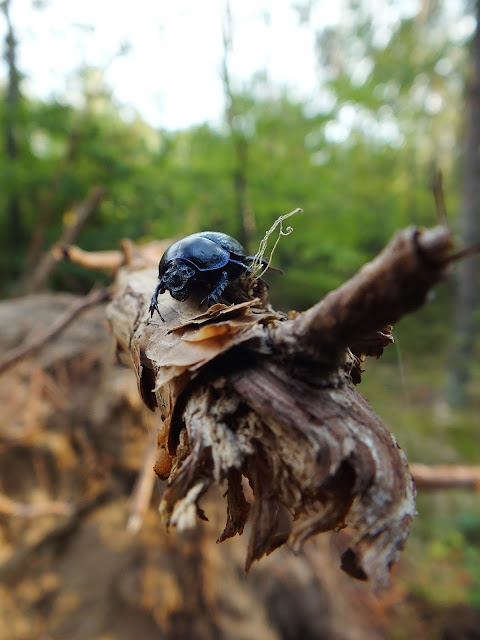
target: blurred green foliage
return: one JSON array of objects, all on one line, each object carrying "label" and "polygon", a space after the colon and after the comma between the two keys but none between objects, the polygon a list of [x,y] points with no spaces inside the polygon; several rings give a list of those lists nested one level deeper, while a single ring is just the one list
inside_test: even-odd
[{"label": "blurred green foliage", "polygon": [[[180,132],[155,131],[141,121],[124,122],[113,108],[79,114],[66,105],[28,103],[29,121],[21,130],[22,151],[15,163],[0,155],[0,172],[5,179],[0,198],[1,211],[5,212],[7,199],[15,192],[20,200],[23,239],[20,251],[6,246],[1,255],[1,288],[6,293],[20,273],[34,229],[44,211],[49,210],[45,247],[57,240],[73,206],[85,198],[91,186],[104,185],[108,194],[78,240],[85,249],[115,248],[122,237],[143,240],[177,236],[206,228],[221,229],[233,235],[239,234],[238,222],[232,214],[234,204],[232,142],[227,135],[205,124]],[[276,298],[285,305],[303,309],[354,272],[365,261],[377,253],[396,229],[412,223],[435,223],[435,211],[429,189],[429,166],[421,168],[423,180],[411,175],[405,149],[353,137],[347,146],[327,141],[324,126],[335,114],[310,116],[305,114],[305,105],[282,97],[276,100],[250,101],[244,116],[249,122],[247,184],[247,197],[259,241],[277,217],[299,206],[305,211],[292,220],[294,233],[280,243],[274,261],[287,272]],[[0,216],[0,235],[8,239],[8,218]],[[57,286],[61,286],[61,275],[56,273]]]}]

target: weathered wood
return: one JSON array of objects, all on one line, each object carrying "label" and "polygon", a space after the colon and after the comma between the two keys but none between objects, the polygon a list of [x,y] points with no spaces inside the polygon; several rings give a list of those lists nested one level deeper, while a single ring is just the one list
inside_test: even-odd
[{"label": "weathered wood", "polygon": [[[0,476],[4,494],[16,503],[11,515],[1,514],[0,638],[39,638],[87,640],[108,635],[116,640],[128,640],[141,634],[142,640],[178,640],[183,638],[245,640],[304,638],[341,638],[345,640],[380,640],[403,623],[392,617],[398,602],[417,602],[405,591],[412,574],[404,563],[392,588],[379,599],[372,595],[369,584],[352,581],[346,573],[338,570],[338,557],[356,535],[352,529],[313,537],[296,556],[284,547],[253,565],[247,577],[241,573],[248,550],[246,535],[216,546],[215,542],[225,523],[223,493],[213,487],[201,501],[210,522],[198,521],[194,532],[166,535],[157,513],[157,482],[148,512],[142,513],[149,494],[141,477],[133,494],[132,485],[138,469],[151,472],[150,438],[160,413],[142,409],[133,372],[115,364],[104,322],[104,310],[99,306],[84,313],[34,357],[24,360],[2,376],[0,425],[2,434]],[[3,301],[0,305],[0,350],[7,352],[38,328],[50,326],[73,304],[74,296],[57,293]],[[226,478],[228,522],[224,537],[231,535],[254,509],[251,490],[236,469]],[[417,628],[422,629],[435,616],[437,628],[443,628],[439,609],[425,611],[425,600],[406,612],[402,603],[403,618],[419,619]],[[70,515],[38,513],[65,500],[72,510]],[[410,467],[416,479],[425,477],[416,464]],[[37,512],[35,518],[25,518],[24,506]],[[132,527],[143,517],[142,527],[132,535]],[[288,514],[281,508],[278,515],[289,523]]]},{"label": "weathered wood", "polygon": [[[193,295],[184,303],[163,294],[158,300],[164,322],[149,317],[147,307],[156,282],[156,270],[127,268],[119,270],[115,296],[107,312],[121,358],[135,366],[140,392],[149,408],[159,407],[162,423],[158,436],[159,458],[155,471],[167,482],[160,509],[166,524],[182,530],[192,527],[197,517],[206,518],[198,502],[213,482],[226,487],[227,523],[219,541],[243,532],[247,519],[251,522],[246,567],[286,542],[297,550],[308,537],[321,532],[350,526],[357,533],[342,557],[342,568],[356,578],[370,579],[377,588],[388,583],[388,573],[406,539],[415,512],[414,485],[404,454],[369,404],[352,385],[361,379],[361,365],[366,354],[378,357],[392,340],[389,325],[422,304],[432,286],[443,276],[451,247],[450,234],[443,226],[424,231],[412,227],[398,234],[379,256],[307,312],[285,316],[270,309],[261,282],[246,277],[226,293],[225,304],[217,304],[206,310],[200,308],[200,298]],[[245,478],[251,488],[251,500],[246,499]]]}]

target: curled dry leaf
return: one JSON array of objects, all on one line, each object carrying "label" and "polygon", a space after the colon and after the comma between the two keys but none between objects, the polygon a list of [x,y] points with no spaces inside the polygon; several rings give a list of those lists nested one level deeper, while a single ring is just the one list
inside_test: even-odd
[{"label": "curled dry leaf", "polygon": [[[137,372],[141,394],[149,408],[159,407],[164,425],[158,434],[159,460],[155,470],[168,483],[159,509],[167,525],[188,529],[197,517],[206,518],[198,503],[213,482],[225,487],[227,519],[220,541],[243,532],[248,519],[251,525],[246,567],[286,542],[297,551],[308,537],[321,532],[350,526],[356,534],[351,545],[342,555],[342,568],[357,579],[371,579],[377,588],[387,585],[389,569],[406,540],[415,511],[414,486],[404,453],[368,403],[351,384],[361,382],[361,365],[365,356],[379,357],[392,340],[390,324],[423,303],[430,288],[442,277],[451,245],[449,233],[443,227],[423,232],[412,227],[398,234],[380,255],[339,288],[305,313],[284,315],[273,311],[264,300],[239,295],[231,305],[218,304],[205,311],[194,296],[181,303],[164,294],[158,298],[164,322],[148,317],[147,308],[157,274],[151,270],[119,272],[117,293],[107,312],[120,353],[131,358]],[[242,291],[253,289],[247,281]],[[247,480],[251,491],[244,492]]]}]

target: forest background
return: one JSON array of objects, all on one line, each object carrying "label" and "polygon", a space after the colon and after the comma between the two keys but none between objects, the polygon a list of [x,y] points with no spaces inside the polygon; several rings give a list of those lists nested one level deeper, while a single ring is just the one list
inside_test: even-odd
[{"label": "forest background", "polygon": [[[438,0],[410,3],[406,13],[398,0],[380,2],[383,13],[364,0],[343,2],[340,23],[325,28],[313,20],[315,0],[295,3],[295,18],[314,32],[316,45],[312,52],[319,70],[318,94],[304,98],[273,81],[262,67],[248,79],[238,79],[229,64],[235,47],[235,14],[225,2],[223,25],[223,56],[218,65],[225,106],[222,120],[173,130],[155,127],[117,99],[114,87],[105,83],[105,68],[86,66],[70,70],[76,99],[53,94],[41,98],[25,90],[27,80],[18,64],[19,41],[12,16],[13,0],[4,0],[2,7],[6,31],[0,129],[4,141],[0,149],[0,290],[4,297],[14,297],[43,287],[83,294],[99,277],[73,264],[59,262],[44,283],[35,279],[43,255],[61,236],[75,209],[98,186],[106,193],[76,241],[84,250],[116,249],[123,237],[139,242],[178,237],[203,229],[221,230],[238,238],[252,254],[275,219],[299,206],[304,210],[292,219],[293,233],[279,243],[273,261],[285,274],[270,277],[272,303],[280,308],[304,310],[350,276],[383,247],[396,230],[410,225],[434,226],[438,218],[430,182],[438,168],[443,172],[448,219],[461,245],[478,242],[479,202],[465,181],[469,144],[474,137],[472,113],[478,33],[475,2]],[[396,343],[378,363],[369,363],[360,391],[369,399],[399,441],[410,461],[431,464],[479,464],[480,370],[475,332],[479,317],[476,269],[469,268],[441,284],[423,309],[394,328]],[[434,603],[464,602],[480,608],[480,515],[478,495],[454,491],[419,496],[418,516],[408,548],[412,588]],[[459,284],[467,278],[470,289],[467,311],[468,344],[457,313],[465,300]],[[49,2],[32,4],[32,12],[49,12]],[[129,56],[129,48],[119,43],[118,56]],[[385,32],[384,15],[393,15]],[[144,80],[161,83],[161,76]]]}]

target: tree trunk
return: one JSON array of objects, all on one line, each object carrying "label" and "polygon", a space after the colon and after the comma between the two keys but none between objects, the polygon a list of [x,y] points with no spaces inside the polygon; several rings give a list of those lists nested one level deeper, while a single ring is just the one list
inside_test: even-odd
[{"label": "tree trunk", "polygon": [[[479,225],[478,220],[480,205],[480,24],[480,0],[477,0],[476,7],[477,26],[472,44],[471,61],[472,65],[470,82],[467,87],[465,132],[464,136],[462,202],[460,217],[462,229],[462,244],[467,247],[479,241]],[[479,258],[475,256],[461,261],[457,267],[454,333],[446,394],[449,404],[453,406],[465,406],[468,402],[468,384],[471,378],[472,365],[474,361],[473,355],[475,344],[475,320],[474,316],[475,306],[478,299],[478,275]]]},{"label": "tree trunk", "polygon": [[229,128],[233,151],[233,166],[232,177],[235,205],[235,215],[237,222],[237,229],[235,235],[248,252],[252,250],[253,237],[255,229],[255,221],[253,213],[248,207],[247,198],[248,176],[249,144],[241,120],[241,113],[238,107],[238,100],[232,88],[228,62],[229,53],[232,47],[232,17],[230,3],[226,2],[226,6],[223,33],[223,60],[222,77],[227,104],[226,109],[226,120]]},{"label": "tree trunk", "polygon": [[[20,98],[19,85],[19,74],[16,62],[16,41],[10,17],[10,0],[4,0],[2,8],[7,25],[7,31],[5,39],[5,57],[8,67],[8,83],[6,97],[5,144],[7,158],[11,168],[15,167],[19,155],[18,144],[18,114]],[[8,237],[10,251],[19,250],[24,235],[22,221],[20,200],[17,186],[15,185],[8,195],[6,210],[9,230]]]}]

